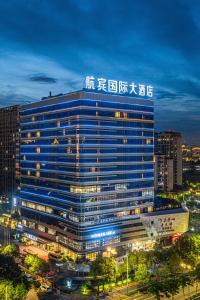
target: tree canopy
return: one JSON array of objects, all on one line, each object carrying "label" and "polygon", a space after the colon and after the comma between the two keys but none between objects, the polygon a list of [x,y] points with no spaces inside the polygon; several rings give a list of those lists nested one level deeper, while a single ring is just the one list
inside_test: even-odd
[{"label": "tree canopy", "polygon": [[26,256],[25,261],[24,261],[27,266],[29,267],[29,271],[33,273],[37,273],[36,272],[43,269],[45,265],[44,261],[39,258],[35,255],[30,254]]}]

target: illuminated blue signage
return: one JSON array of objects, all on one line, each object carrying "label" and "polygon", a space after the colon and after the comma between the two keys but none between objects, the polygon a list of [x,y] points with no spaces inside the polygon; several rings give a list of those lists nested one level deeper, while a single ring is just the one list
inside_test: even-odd
[{"label": "illuminated blue signage", "polygon": [[116,234],[115,233],[115,231],[106,231],[108,232],[104,232],[96,233],[91,235],[91,238],[98,238],[108,236]]},{"label": "illuminated blue signage", "polygon": [[147,85],[140,83],[131,82],[114,80],[102,78],[96,78],[93,76],[86,76],[85,80],[85,84],[84,88],[91,91],[97,91],[107,93],[120,94],[143,97],[148,97],[152,98],[153,96],[153,88],[151,85]]}]

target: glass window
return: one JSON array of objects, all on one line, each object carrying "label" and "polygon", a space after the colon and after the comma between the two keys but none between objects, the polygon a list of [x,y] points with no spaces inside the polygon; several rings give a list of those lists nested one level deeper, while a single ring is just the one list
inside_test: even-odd
[{"label": "glass window", "polygon": [[46,207],[46,212],[51,214],[52,212],[53,214],[53,209],[50,207]]},{"label": "glass window", "polygon": [[115,190],[127,190],[127,184],[115,184]]},{"label": "glass window", "polygon": [[52,235],[56,235],[56,231],[54,229],[48,228],[48,233]]},{"label": "glass window", "polygon": [[30,222],[29,220],[29,228],[35,229],[35,223],[34,222]]},{"label": "glass window", "polygon": [[100,186],[70,186],[70,192],[77,193],[93,193],[100,192]]},{"label": "glass window", "polygon": [[37,203],[36,208],[37,210],[45,212],[45,206],[38,204]]},{"label": "glass window", "polygon": [[35,209],[35,204],[31,202],[27,202],[27,207],[33,209]]},{"label": "glass window", "polygon": [[126,112],[124,112],[123,115],[126,120],[128,117],[128,113]]},{"label": "glass window", "polygon": [[120,118],[120,112],[115,112],[115,118]]},{"label": "glass window", "polygon": [[152,144],[153,140],[149,138],[147,139],[146,140],[146,144]]},{"label": "glass window", "polygon": [[67,147],[67,154],[69,154],[69,156],[72,152],[71,147]]},{"label": "glass window", "polygon": [[55,138],[53,142],[54,145],[59,144],[59,142],[57,138]]},{"label": "glass window", "polygon": [[44,232],[45,232],[45,227],[41,225],[38,225],[38,230]]},{"label": "glass window", "polygon": [[23,219],[22,220],[22,225],[26,226],[27,224],[27,220]]},{"label": "glass window", "polygon": [[152,212],[153,211],[153,207],[151,206],[148,207],[148,212]]},{"label": "glass window", "polygon": [[135,214],[140,214],[140,208],[136,208],[135,210]]},{"label": "glass window", "polygon": [[142,197],[153,196],[154,195],[154,191],[151,189],[146,189],[142,191]]}]

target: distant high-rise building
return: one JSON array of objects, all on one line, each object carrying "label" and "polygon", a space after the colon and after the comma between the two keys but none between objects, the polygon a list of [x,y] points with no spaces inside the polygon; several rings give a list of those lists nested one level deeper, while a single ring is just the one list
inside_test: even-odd
[{"label": "distant high-rise building", "polygon": [[0,204],[1,210],[5,211],[5,212],[11,209],[12,205],[16,206],[16,202],[15,193],[16,193],[19,176],[19,165],[18,161],[19,157],[19,106],[12,106],[8,107],[2,108],[0,110]]},{"label": "distant high-rise building", "polygon": [[200,146],[195,146],[191,148],[192,153],[192,157],[193,161],[197,162],[200,161]]},{"label": "distant high-rise building", "polygon": [[191,147],[186,144],[183,144],[182,147],[182,163],[183,173],[189,171],[191,171],[194,167],[194,162],[192,156],[192,151]]},{"label": "distant high-rise building", "polygon": [[182,138],[180,133],[171,131],[162,132],[156,133],[155,138],[155,176],[158,181],[155,183],[156,188],[165,191],[169,191],[174,190],[182,186]]}]

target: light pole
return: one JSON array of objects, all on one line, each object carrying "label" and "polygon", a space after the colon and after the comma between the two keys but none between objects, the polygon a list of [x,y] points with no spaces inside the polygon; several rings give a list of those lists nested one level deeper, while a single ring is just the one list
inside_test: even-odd
[{"label": "light pole", "polygon": [[126,256],[126,260],[127,274],[127,283],[126,281],[127,285],[127,296],[128,294],[128,277],[129,273],[128,270],[129,272],[128,267],[128,250],[127,248]]},{"label": "light pole", "polygon": [[7,295],[7,284],[6,287],[5,292],[6,298],[4,299],[8,300]]}]

